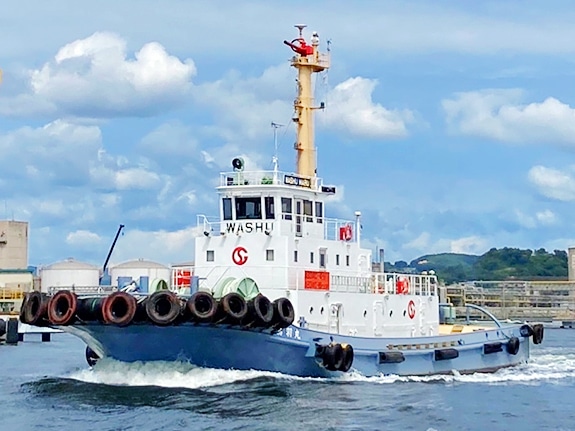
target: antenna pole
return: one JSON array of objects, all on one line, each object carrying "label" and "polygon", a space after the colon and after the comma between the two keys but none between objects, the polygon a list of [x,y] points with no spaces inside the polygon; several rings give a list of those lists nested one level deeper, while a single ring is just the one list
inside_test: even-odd
[{"label": "antenna pole", "polygon": [[278,127],[284,127],[282,126],[284,125],[273,122],[271,122],[271,127],[273,128],[274,138],[274,155],[272,159],[274,175],[274,183],[276,183],[277,182],[278,166],[279,161],[278,156],[277,132]]}]

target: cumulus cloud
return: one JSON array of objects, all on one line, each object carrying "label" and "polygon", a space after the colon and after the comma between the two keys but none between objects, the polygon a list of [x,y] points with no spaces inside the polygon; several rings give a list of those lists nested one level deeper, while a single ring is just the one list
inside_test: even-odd
[{"label": "cumulus cloud", "polygon": [[198,145],[197,139],[193,135],[190,126],[184,124],[179,121],[174,120],[162,124],[143,137],[137,147],[142,150],[151,155],[155,160],[167,158],[174,160],[174,157],[189,156],[193,154]]},{"label": "cumulus cloud", "polygon": [[97,118],[116,116],[148,115],[163,111],[168,107],[182,103],[186,98],[191,86],[191,79],[196,73],[195,65],[191,59],[183,61],[167,53],[163,46],[156,42],[147,43],[135,54],[133,59],[128,57],[125,41],[113,33],[97,32],[86,38],[72,42],[62,47],[51,61],[47,62],[40,68],[29,72],[31,93],[19,95],[12,99],[5,99],[0,106],[0,111],[6,115],[21,115],[38,112],[40,106],[45,114]]},{"label": "cumulus cloud", "polygon": [[66,243],[73,246],[78,246],[82,247],[91,246],[99,244],[103,239],[97,234],[87,230],[76,230],[78,231],[70,232],[66,237]]},{"label": "cumulus cloud", "polygon": [[540,211],[536,212],[535,217],[538,222],[543,225],[551,225],[556,223],[557,221],[557,217],[553,211],[549,210],[543,210],[545,211]]},{"label": "cumulus cloud", "polygon": [[448,126],[452,132],[457,133],[480,136],[501,141],[514,142],[548,142],[575,145],[575,109],[550,96],[540,103],[521,104],[524,92],[518,89],[490,89],[479,91],[458,93],[451,99],[442,100],[442,106],[445,112]]},{"label": "cumulus cloud", "polygon": [[454,253],[473,254],[480,254],[484,253],[488,245],[486,239],[478,236],[469,236],[456,239],[450,240],[450,251]]},{"label": "cumulus cloud", "polygon": [[204,127],[204,133],[223,139],[227,144],[246,146],[246,142],[261,142],[261,138],[266,135],[271,136],[269,124],[273,121],[285,124],[291,120],[293,108],[290,102],[295,93],[289,93],[290,86],[285,84],[293,80],[294,76],[287,63],[280,66],[268,67],[261,75],[254,77],[246,77],[234,71],[215,81],[198,84],[194,89],[193,97],[197,104],[208,108],[216,114],[214,118],[215,126]]},{"label": "cumulus cloud", "polygon": [[359,77],[355,77],[338,84],[329,94],[327,107],[325,113],[319,118],[325,126],[339,130],[358,137],[377,139],[395,137],[402,137],[408,134],[406,124],[414,121],[414,114],[408,110],[389,110],[372,100],[372,94],[377,84],[376,80]]},{"label": "cumulus cloud", "polygon": [[194,241],[197,236],[203,235],[203,230],[195,226],[172,231],[164,230],[148,231],[136,229],[131,230],[127,229],[123,238],[118,243],[114,253],[114,261],[120,261],[131,260],[135,258],[143,258],[162,263],[167,265],[173,263],[178,263],[184,261],[191,261],[194,257]]},{"label": "cumulus cloud", "polygon": [[541,194],[549,198],[561,201],[571,201],[575,200],[575,168],[569,170],[563,171],[538,165],[531,168],[528,174],[528,179]]},{"label": "cumulus cloud", "polygon": [[103,166],[95,166],[90,171],[91,177],[95,186],[105,189],[126,190],[143,190],[159,188],[161,183],[161,179],[159,175],[140,167],[114,170]]},{"label": "cumulus cloud", "polygon": [[428,232],[423,232],[404,245],[403,248],[409,250],[414,250],[422,254],[447,252],[467,254],[480,254],[484,253],[488,246],[488,240],[479,236],[469,236],[452,239],[444,238],[436,240],[432,240],[432,235]]},{"label": "cumulus cloud", "polygon": [[[76,186],[87,184],[89,180],[89,169],[90,161],[96,157],[98,147],[101,145],[101,133],[99,127],[74,124],[60,119],[37,128],[27,127],[20,128],[0,136],[0,160],[4,177],[9,177],[14,181],[20,181],[19,186],[20,193],[28,187],[34,187],[38,192],[54,185]],[[14,193],[13,189],[0,190],[5,196]]]}]

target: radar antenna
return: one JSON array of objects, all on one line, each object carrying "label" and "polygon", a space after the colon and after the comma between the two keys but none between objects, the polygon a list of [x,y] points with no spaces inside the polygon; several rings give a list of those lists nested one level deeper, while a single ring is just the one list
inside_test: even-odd
[{"label": "radar antenna", "polygon": [[299,37],[302,38],[303,36],[303,29],[304,29],[308,26],[304,24],[297,24],[299,25],[294,25],[294,27],[298,28],[299,32]]}]

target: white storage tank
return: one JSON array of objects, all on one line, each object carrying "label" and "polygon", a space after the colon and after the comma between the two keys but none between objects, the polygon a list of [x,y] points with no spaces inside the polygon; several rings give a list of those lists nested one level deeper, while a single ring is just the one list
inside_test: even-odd
[{"label": "white storage tank", "polygon": [[141,292],[150,292],[152,285],[158,285],[158,280],[164,280],[168,286],[171,279],[171,270],[169,267],[159,263],[142,259],[138,259],[112,266],[110,270],[111,283],[121,289],[134,282]]},{"label": "white storage tank", "polygon": [[99,268],[93,265],[70,258],[69,258],[63,261],[54,263],[40,269],[40,284],[42,292],[48,292],[51,287],[76,287],[80,288],[85,287],[95,287],[99,285]]}]

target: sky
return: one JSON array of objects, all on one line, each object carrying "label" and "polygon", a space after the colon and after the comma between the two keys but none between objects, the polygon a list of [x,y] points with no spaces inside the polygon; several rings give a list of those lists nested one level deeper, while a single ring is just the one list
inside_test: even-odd
[{"label": "sky", "polygon": [[29,264],[44,265],[70,257],[101,266],[120,223],[126,225],[112,256],[112,262],[143,258],[167,264],[194,259],[193,238],[199,234],[196,215],[218,215],[216,189],[221,171],[230,171],[233,157],[243,156],[248,169],[271,169],[275,149],[272,122],[286,126],[276,129],[280,170],[293,171],[295,130],[291,123],[296,73],[289,63],[292,53],[282,42],[298,36],[293,24],[306,24],[305,37],[317,30],[323,52],[330,41],[331,68],[316,78],[315,99],[327,106],[317,117],[318,175],[341,192],[326,209],[327,217],[353,219],[354,211],[362,211],[362,245],[385,250],[385,261],[411,260],[428,253],[448,252],[482,254],[494,247],[564,249],[575,245],[575,86],[575,8],[570,0],[531,1],[431,2],[423,1],[339,1],[234,1],[132,0],[95,2],[24,0],[4,3],[0,17],[0,164],[0,218],[29,221]]}]

